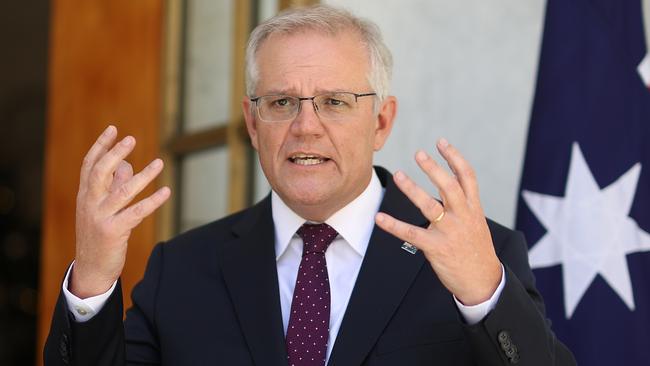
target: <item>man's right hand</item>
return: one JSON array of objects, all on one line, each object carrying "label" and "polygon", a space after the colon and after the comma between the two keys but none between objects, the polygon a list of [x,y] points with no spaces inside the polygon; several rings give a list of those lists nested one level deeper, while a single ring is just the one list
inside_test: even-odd
[{"label": "man's right hand", "polygon": [[79,188],[76,205],[76,256],[68,290],[81,299],[105,293],[120,276],[125,262],[129,237],[132,229],[166,201],[170,195],[170,188],[162,187],[150,196],[132,205],[127,205],[162,171],[163,163],[159,158],[154,160],[138,174],[134,175],[131,165],[124,160],[134,148],[136,141],[129,135],[116,144],[117,130],[114,126],[109,126],[100,136],[84,158],[81,170]]}]

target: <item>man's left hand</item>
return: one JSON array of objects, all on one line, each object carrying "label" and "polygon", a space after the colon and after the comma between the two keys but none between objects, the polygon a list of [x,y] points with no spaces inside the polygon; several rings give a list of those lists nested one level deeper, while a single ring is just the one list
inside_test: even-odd
[{"label": "man's left hand", "polygon": [[426,228],[418,227],[396,219],[385,213],[377,213],[376,222],[382,229],[411,244],[421,250],[444,285],[462,304],[469,306],[485,302],[493,295],[501,280],[502,268],[495,252],[490,233],[480,202],[477,180],[473,169],[457,150],[442,138],[437,145],[438,150],[453,172],[452,176],[423,151],[416,153],[416,162],[438,189],[442,200],[442,204],[415,183],[402,172],[395,172],[394,181],[400,189],[421,211],[431,224]]}]

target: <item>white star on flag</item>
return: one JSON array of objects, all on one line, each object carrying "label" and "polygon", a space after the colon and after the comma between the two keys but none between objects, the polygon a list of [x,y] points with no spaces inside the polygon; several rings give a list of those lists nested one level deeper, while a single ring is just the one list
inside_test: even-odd
[{"label": "white star on flag", "polygon": [[638,72],[645,85],[649,87],[650,89],[650,51],[644,58],[638,66],[637,69]]},{"label": "white star on flag", "polygon": [[600,274],[631,311],[635,309],[634,297],[627,262],[626,255],[635,252],[650,251],[650,234],[640,229],[635,220],[628,216],[633,202],[642,164],[637,163],[614,182],[601,190],[591,172],[577,143],[574,142],[564,198],[523,190],[522,195],[527,205],[546,229],[546,234],[529,250],[529,259],[532,268],[542,268],[561,264],[563,272],[564,302],[566,318],[570,319],[581,299],[596,276]]}]

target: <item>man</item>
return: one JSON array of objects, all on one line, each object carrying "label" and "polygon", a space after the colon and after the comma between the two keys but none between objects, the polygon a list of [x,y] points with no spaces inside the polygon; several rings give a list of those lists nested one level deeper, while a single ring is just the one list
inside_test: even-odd
[{"label": "man", "polygon": [[436,145],[454,173],[450,175],[422,150],[416,154],[416,161],[439,190],[442,203],[432,197],[400,171],[391,176],[385,169],[372,166],[373,153],[381,148],[391,132],[398,101],[388,94],[392,58],[375,26],[338,9],[323,6],[285,12],[257,27],[251,36],[247,53],[247,95],[242,102],[248,132],[273,193],[253,207],[179,236],[154,248],[144,278],[133,291],[133,305],[121,327],[122,305],[119,282],[131,229],[170,197],[166,187],[130,207],[129,202],[162,170],[162,161],[155,160],[136,176],[124,160],[136,144],[131,136],[116,144],[117,129],[109,126],[89,151],[82,166],[77,209],[77,248],[75,261],[66,275],[45,351],[46,364],[101,365],[143,364],[148,365],[470,365],[575,365],[570,352],[555,338],[545,320],[542,300],[535,289],[522,236],[485,219],[479,202],[478,187],[472,169],[455,148],[442,139]]}]

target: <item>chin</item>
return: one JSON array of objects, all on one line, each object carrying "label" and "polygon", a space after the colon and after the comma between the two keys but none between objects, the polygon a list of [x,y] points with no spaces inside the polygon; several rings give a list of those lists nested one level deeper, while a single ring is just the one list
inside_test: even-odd
[{"label": "chin", "polygon": [[331,182],[329,186],[303,184],[297,183],[280,187],[276,191],[288,206],[297,213],[307,219],[313,219],[313,217],[306,217],[307,215],[311,216],[325,214],[330,214],[330,207],[334,201]]},{"label": "chin", "polygon": [[330,195],[326,190],[317,188],[318,187],[301,186],[303,187],[294,187],[287,192],[286,197],[291,201],[304,206],[316,206],[321,205],[329,201]]}]

